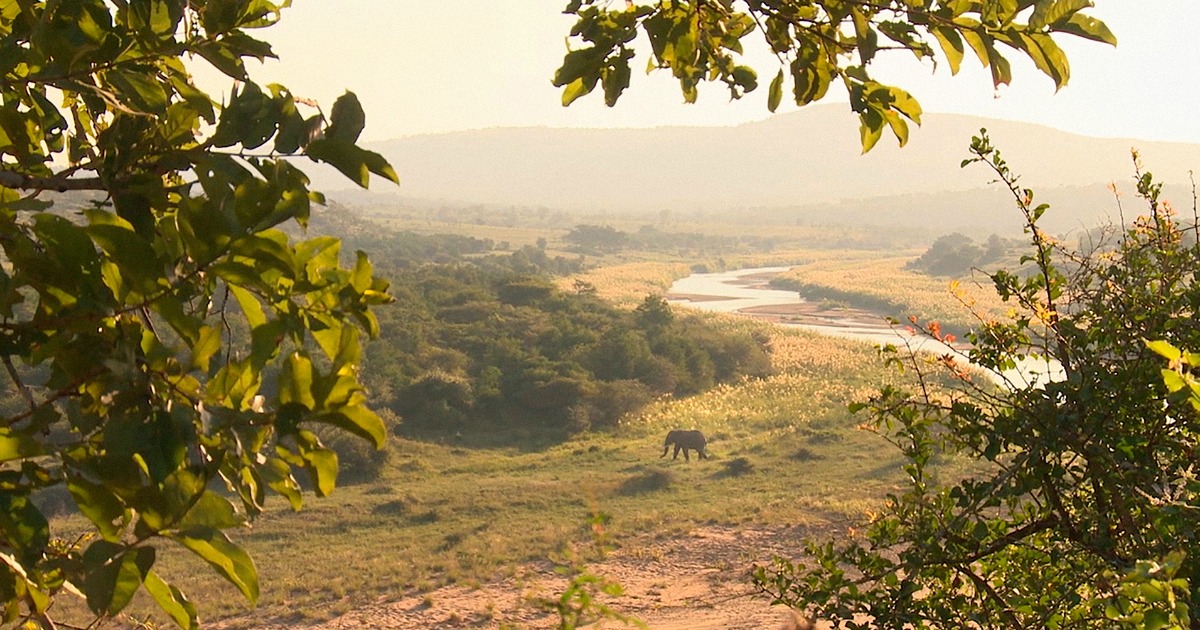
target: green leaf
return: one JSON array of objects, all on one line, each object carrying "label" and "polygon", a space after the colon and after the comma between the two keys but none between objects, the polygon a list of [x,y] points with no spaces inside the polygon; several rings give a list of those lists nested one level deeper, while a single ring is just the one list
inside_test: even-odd
[{"label": "green leaf", "polygon": [[27,496],[20,495],[4,491],[0,496],[0,535],[5,542],[5,547],[12,550],[18,561],[28,567],[33,567],[43,556],[50,541],[49,525],[44,516]]},{"label": "green leaf", "polygon": [[1115,36],[1102,21],[1076,12],[1066,24],[1053,25],[1055,30],[1079,36],[1088,39],[1116,46],[1118,41]]},{"label": "green leaf", "polygon": [[377,449],[382,448],[386,440],[386,427],[376,414],[366,407],[359,405],[349,405],[335,412],[319,414],[312,417],[311,420],[339,427],[370,441]]},{"label": "green leaf", "polygon": [[243,61],[229,47],[218,41],[206,41],[195,47],[195,51],[218,70],[237,81],[249,81]]},{"label": "green leaf", "polygon": [[[155,292],[161,274],[156,254],[148,241],[137,235],[130,224],[98,209],[85,211],[92,224],[85,228],[89,236],[109,257],[120,272],[122,279],[129,282],[132,287],[144,296]],[[116,222],[107,222],[114,218]]]},{"label": "green leaf", "polygon": [[898,114],[891,110],[885,110],[884,115],[887,122],[897,139],[900,147],[905,146],[909,138],[909,131],[907,123]]},{"label": "green leaf", "polygon": [[1093,3],[1089,0],[1039,0],[1028,22],[1029,26],[1034,29],[1041,29],[1049,25],[1066,22],[1078,11],[1092,7]]},{"label": "green leaf", "polygon": [[631,72],[627,59],[617,59],[612,66],[605,68],[601,75],[605,98],[605,102],[608,107],[615,106],[620,96],[630,84]]},{"label": "green leaf", "polygon": [[860,119],[860,134],[863,154],[867,153],[873,148],[880,138],[885,124],[885,119],[878,111],[872,108],[868,108],[859,115]]},{"label": "green leaf", "polygon": [[350,283],[354,290],[360,293],[364,292],[371,288],[373,277],[373,267],[367,254],[361,250],[356,250],[356,258],[355,265],[350,277]]},{"label": "green leaf", "polygon": [[369,183],[369,174],[374,173],[398,184],[400,178],[381,155],[360,148],[351,143],[334,138],[326,137],[315,140],[308,145],[305,152],[311,159],[332,165],[345,176],[363,188],[367,188]]},{"label": "green leaf", "polygon": [[259,595],[259,585],[257,571],[252,559],[245,551],[230,541],[224,533],[214,528],[196,525],[176,530],[164,532],[166,536],[182,545],[209,564],[215,570],[238,589],[252,604],[257,602]]},{"label": "green leaf", "polygon": [[851,14],[855,32],[857,47],[861,64],[865,66],[869,64],[875,56],[878,46],[878,35],[872,27],[868,18],[862,11],[851,5]]},{"label": "green leaf", "polygon": [[1056,89],[1060,89],[1068,83],[1070,73],[1069,64],[1066,56],[1050,37],[1044,34],[1026,35],[1018,33],[1013,41],[1017,47],[1026,52],[1037,68],[1055,81]]},{"label": "green leaf", "polygon": [[890,101],[890,107],[920,125],[923,111],[919,103],[911,94],[899,88],[890,86],[887,88]]},{"label": "green leaf", "polygon": [[1148,349],[1171,361],[1179,361],[1183,355],[1182,351],[1165,340],[1154,340],[1152,341],[1145,341],[1145,344]]},{"label": "green leaf", "polygon": [[184,312],[184,304],[180,302],[176,296],[167,294],[151,303],[152,310],[168,322],[173,330],[189,345],[194,345],[199,339],[202,323],[198,317],[194,317]]},{"label": "green leaf", "polygon": [[44,452],[41,443],[33,437],[24,433],[15,432],[9,428],[0,428],[0,463],[23,458],[39,456]]},{"label": "green leaf", "polygon": [[[967,20],[964,18],[958,18],[954,22],[961,27],[957,31],[971,48],[980,62],[985,68],[989,67],[991,60],[985,40],[978,30],[980,24],[973,20]],[[975,25],[974,28],[962,25],[964,22]]]},{"label": "green leaf", "polygon": [[155,561],[155,550],[151,547],[129,547],[106,540],[98,540],[88,547],[82,558],[86,574],[83,586],[89,608],[96,614],[109,616],[116,615],[128,605]]},{"label": "green leaf", "polygon": [[245,519],[241,514],[237,513],[232,503],[221,495],[209,490],[205,490],[179,522],[177,527],[184,528],[195,526],[206,526],[218,529],[224,529],[245,524]]},{"label": "green leaf", "polygon": [[335,101],[331,111],[330,124],[326,131],[326,137],[350,143],[356,143],[365,125],[365,113],[357,97],[353,92],[347,91]]},{"label": "green leaf", "polygon": [[327,357],[333,360],[337,355],[342,343],[345,331],[353,330],[353,326],[345,325],[341,317],[321,317],[314,314],[310,331],[314,339]]},{"label": "green leaf", "polygon": [[345,369],[343,374],[339,374],[333,379],[332,384],[321,396],[322,408],[340,408],[350,404],[354,396],[364,390],[351,369]]},{"label": "green leaf", "polygon": [[233,242],[229,252],[252,260],[260,267],[267,267],[280,271],[285,278],[294,279],[296,275],[296,262],[293,253],[284,242],[285,237],[277,239],[267,237],[271,235],[283,235],[275,230],[271,230],[264,235],[254,234],[240,238]]},{"label": "green leaf", "polygon": [[965,53],[964,44],[958,32],[951,28],[938,26],[940,27],[932,27],[930,30],[934,35],[943,51],[950,66],[952,74],[957,74],[961,66],[961,63]]},{"label": "green leaf", "polygon": [[277,457],[270,457],[266,464],[261,466],[257,469],[267,486],[287,499],[292,510],[299,511],[302,506],[303,497],[300,491],[300,487],[291,475],[291,470],[287,463]]},{"label": "green leaf", "polygon": [[307,452],[304,457],[308,463],[313,479],[315,492],[319,496],[324,497],[330,495],[335,489],[338,470],[338,457],[333,450],[321,447]]},{"label": "green leaf", "polygon": [[769,87],[768,96],[768,108],[771,113],[775,112],[782,101],[784,74],[781,68],[776,76],[772,81]]},{"label": "green leaf", "polygon": [[1000,53],[995,47],[993,40],[985,40],[994,86],[1007,85],[1011,83],[1011,70],[1009,62]]},{"label": "green leaf", "polygon": [[[570,51],[566,54],[562,65],[555,73],[552,83],[555,87],[569,86],[580,81],[585,77],[599,77],[601,69],[605,56],[604,51],[594,47],[590,47]],[[591,80],[591,86],[595,86],[595,80]],[[570,104],[564,97],[564,105]],[[591,90],[590,86],[587,91]]]},{"label": "green leaf", "polygon": [[253,366],[257,369],[261,369],[278,354],[281,342],[287,333],[287,322],[280,319],[275,319],[262,325],[254,327],[251,334],[252,338],[250,359]]},{"label": "green leaf", "polygon": [[165,582],[154,571],[148,571],[145,577],[144,583],[146,590],[160,607],[169,615],[176,625],[185,630],[198,630],[199,626],[197,608],[184,595],[178,588]]},{"label": "green leaf", "polygon": [[1162,379],[1169,392],[1173,393],[1179,391],[1187,386],[1187,382],[1183,375],[1174,370],[1164,368],[1161,372]]},{"label": "green leaf", "polygon": [[127,523],[128,517],[124,505],[111,489],[101,484],[93,483],[80,476],[73,476],[68,479],[66,486],[80,511],[95,525],[105,539],[116,542]]},{"label": "green leaf", "polygon": [[596,81],[585,82],[584,78],[579,78],[567,85],[564,89],[561,101],[564,107],[569,105],[579,98],[591,92],[594,88]]},{"label": "green leaf", "polygon": [[205,325],[200,328],[197,340],[191,348],[190,368],[208,372],[212,357],[222,349],[222,333],[214,327]]},{"label": "green leaf", "polygon": [[236,286],[230,286],[229,288],[242,310],[250,327],[255,328],[266,324],[267,320],[261,304],[258,300],[255,295],[243,288]]},{"label": "green leaf", "polygon": [[150,68],[143,68],[136,72],[131,72],[118,69],[110,70],[104,74],[105,80],[121,100],[132,109],[139,112],[157,114],[164,114],[169,101],[166,93]]},{"label": "green leaf", "polygon": [[818,47],[810,46],[801,50],[791,64],[790,69],[793,79],[793,95],[797,104],[802,105],[819,100],[824,97],[830,86],[833,76],[833,70],[828,59]]},{"label": "green leaf", "polygon": [[381,154],[367,150],[363,150],[365,164],[370,172],[386,179],[396,184],[400,183],[399,177],[393,168]]},{"label": "green leaf", "polygon": [[299,352],[293,352],[286,359],[279,376],[279,398],[280,404],[296,403],[310,410],[317,408],[312,393],[313,383],[313,367],[311,361],[304,355]]}]

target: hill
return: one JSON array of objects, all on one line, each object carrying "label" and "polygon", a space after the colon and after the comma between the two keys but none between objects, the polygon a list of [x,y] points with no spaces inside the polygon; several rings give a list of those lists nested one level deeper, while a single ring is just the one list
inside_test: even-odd
[{"label": "hill", "polygon": [[[889,197],[893,202],[865,204],[868,224],[887,219],[888,206],[902,207],[909,221],[912,204],[961,218],[963,205],[979,204],[979,195],[963,193],[985,187],[991,178],[982,168],[960,169],[970,138],[985,126],[1014,169],[1024,174],[1024,184],[1040,189],[1067,188],[1064,199],[1080,191],[1107,204],[1102,214],[1117,214],[1104,187],[1110,182],[1129,182],[1133,173],[1129,150],[1136,145],[1149,169],[1168,183],[1187,184],[1188,171],[1200,164],[1200,145],[1086,137],[1031,124],[947,114],[928,114],[905,148],[899,149],[889,137],[868,155],[859,155],[856,118],[841,104],[827,104],[734,127],[670,127],[646,129],[503,128],[409,137],[372,144],[370,148],[384,154],[401,174],[402,187],[383,192],[426,201],[547,207],[578,212],[719,212],[757,208],[804,208],[803,220],[821,222],[823,216],[844,222],[845,201]],[[331,194],[331,198],[359,203],[386,199],[373,194],[368,198],[346,192]]]}]

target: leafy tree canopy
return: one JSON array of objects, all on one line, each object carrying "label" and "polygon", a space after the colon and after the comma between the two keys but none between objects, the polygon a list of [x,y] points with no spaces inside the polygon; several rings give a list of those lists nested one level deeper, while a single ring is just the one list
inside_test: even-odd
[{"label": "leafy tree canopy", "polygon": [[564,11],[579,18],[570,33],[572,46],[552,80],[563,89],[562,100],[566,106],[600,86],[606,105],[614,106],[631,81],[631,63],[639,51],[638,36],[642,32],[650,42],[648,69],[665,69],[678,80],[685,102],[695,102],[701,82],[720,81],[735,100],[759,87],[758,72],[741,62],[746,41],[755,33],[777,57],[781,66],[769,84],[767,106],[773,113],[782,102],[786,90],[798,106],[823,99],[834,83],[841,82],[859,119],[863,151],[869,151],[889,127],[902,147],[909,137],[908,121],[921,123],[922,108],[914,97],[903,89],[878,82],[871,75],[871,64],[882,51],[906,51],[920,60],[943,61],[957,74],[969,50],[991,74],[994,85],[1008,84],[1012,78],[1007,52],[1026,56],[1060,88],[1070,80],[1069,62],[1055,38],[1070,35],[1115,45],[1116,39],[1104,23],[1083,12],[1093,4],[1086,0],[658,0],[651,2],[628,1],[616,9],[601,0],[571,0]]},{"label": "leafy tree canopy", "polygon": [[[254,563],[224,532],[261,511],[268,491],[283,494],[295,509],[301,507],[300,473],[322,495],[334,490],[338,459],[309,429],[329,424],[381,445],[385,434],[359,383],[360,331],[375,335],[379,326],[369,307],[388,301],[387,286],[361,251],[344,263],[339,241],[325,236],[295,241],[277,227],[292,221],[306,225],[312,203],[323,200],[292,160],[300,158],[330,164],[363,187],[372,174],[397,180],[384,158],[356,146],[366,118],[353,93],[342,95],[327,112],[279,85],[260,86],[247,75],[246,62],[275,56],[253,32],[276,23],[289,0],[0,0],[0,248],[0,359],[19,404],[0,421],[0,618],[53,627],[50,606],[60,592],[81,592],[96,616],[116,615],[143,588],[182,628],[197,626],[197,607],[155,571],[156,541],[169,541],[199,556],[253,602],[260,591]],[[50,486],[65,486],[94,531],[72,543],[58,540],[30,496]],[[188,64],[209,64],[237,83],[218,100],[196,87]],[[89,202],[50,209],[58,193],[90,190]]]}]

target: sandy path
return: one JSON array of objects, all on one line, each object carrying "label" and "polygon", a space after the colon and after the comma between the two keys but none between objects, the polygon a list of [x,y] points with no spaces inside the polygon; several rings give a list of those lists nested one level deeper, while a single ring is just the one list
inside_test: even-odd
[{"label": "sandy path", "polygon": [[[773,554],[784,554],[800,548],[801,529],[736,528],[713,526],[698,529],[683,537],[639,540],[609,554],[604,560],[588,564],[590,572],[618,582],[625,588],[624,596],[603,600],[616,610],[639,619],[653,630],[754,630],[783,628],[792,615],[787,609],[770,606],[768,600],[754,592],[748,576],[753,563],[768,563]],[[411,592],[392,599],[377,601],[325,622],[301,624],[291,621],[264,622],[250,627],[269,629],[347,630],[353,628],[403,629],[494,628],[544,629],[557,627],[558,617],[538,609],[528,601],[533,597],[554,598],[562,591],[566,581],[546,567],[528,567],[525,578],[485,584],[478,588],[451,585],[427,593]],[[608,621],[590,628],[623,628],[624,624]]]}]

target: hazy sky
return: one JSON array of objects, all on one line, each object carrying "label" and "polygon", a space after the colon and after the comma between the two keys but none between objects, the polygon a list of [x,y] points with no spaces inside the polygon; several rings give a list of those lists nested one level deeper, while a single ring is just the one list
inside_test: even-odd
[{"label": "hazy sky", "polygon": [[[702,89],[698,105],[683,105],[677,84],[664,71],[643,75],[648,49],[636,61],[632,86],[614,109],[606,108],[596,93],[564,109],[550,80],[566,49],[564,39],[573,21],[560,13],[564,0],[296,0],[279,25],[258,33],[273,44],[281,60],[254,72],[259,81],[284,83],[297,94],[330,103],[346,88],[357,93],[366,108],[368,125],[363,139],[378,140],[415,134],[510,126],[599,127],[640,127],[670,125],[730,125],[766,118],[766,84],[779,68],[773,57],[752,58],[763,86],[740,101],[731,103],[721,84]],[[953,112],[1032,122],[1093,136],[1200,142],[1200,42],[1193,31],[1200,22],[1200,3],[1193,0],[1097,0],[1091,14],[1106,21],[1121,42],[1117,48],[1069,37],[1060,39],[1071,60],[1071,84],[1056,94],[1051,80],[1014,55],[1014,85],[994,92],[988,72],[969,56],[958,76],[952,78],[944,64],[936,71],[906,53],[894,53],[876,69],[879,78],[910,90],[928,112]],[[826,101],[845,101],[835,85]]]}]

